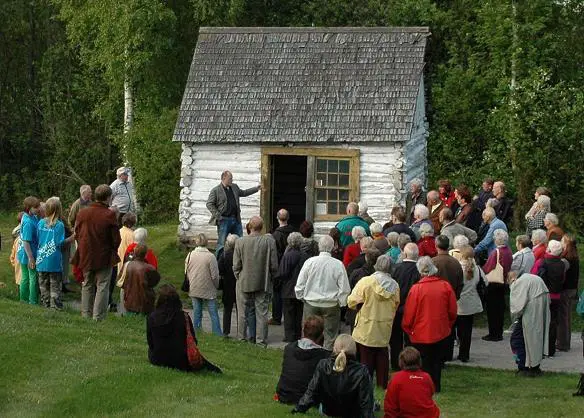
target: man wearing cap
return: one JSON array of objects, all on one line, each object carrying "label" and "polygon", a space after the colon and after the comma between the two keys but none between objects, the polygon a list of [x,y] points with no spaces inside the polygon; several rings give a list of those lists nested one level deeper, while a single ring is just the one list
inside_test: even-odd
[{"label": "man wearing cap", "polygon": [[121,220],[125,214],[129,212],[136,213],[136,205],[132,198],[134,194],[133,184],[128,181],[129,177],[128,175],[130,171],[127,167],[121,167],[116,170],[117,178],[110,186],[112,190],[112,198],[111,207],[118,209],[118,223],[121,229]]}]

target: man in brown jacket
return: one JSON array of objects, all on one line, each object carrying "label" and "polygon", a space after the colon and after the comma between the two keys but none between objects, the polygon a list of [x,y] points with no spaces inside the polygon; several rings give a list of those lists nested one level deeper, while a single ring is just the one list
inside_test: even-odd
[{"label": "man in brown jacket", "polygon": [[112,268],[119,260],[117,250],[121,241],[115,213],[109,209],[112,191],[108,185],[102,184],[95,189],[95,202],[85,209],[79,212],[76,221],[75,230],[78,247],[73,260],[73,264],[77,265],[83,273],[84,279],[82,286],[81,312],[83,317],[91,317],[95,320],[101,320],[105,318],[108,304],[109,288],[109,283],[112,272]]},{"label": "man in brown jacket", "polygon": [[255,309],[255,316],[258,332],[257,343],[261,345],[267,345],[268,327],[268,308],[272,291],[272,280],[278,272],[278,261],[276,244],[274,238],[270,235],[262,235],[263,221],[261,217],[255,216],[249,220],[250,235],[237,240],[235,245],[233,261],[233,270],[237,281],[236,288],[236,293],[238,312],[238,339],[246,340],[246,334],[247,322],[250,326],[250,335],[255,335],[253,320],[246,315],[246,305],[249,311],[253,305]]},{"label": "man in brown jacket", "polygon": [[441,199],[439,194],[436,190],[431,190],[427,195],[427,205],[429,212],[429,218],[432,223],[434,228],[434,232],[436,236],[440,234],[440,231],[442,227],[439,217],[442,210],[445,206]]}]

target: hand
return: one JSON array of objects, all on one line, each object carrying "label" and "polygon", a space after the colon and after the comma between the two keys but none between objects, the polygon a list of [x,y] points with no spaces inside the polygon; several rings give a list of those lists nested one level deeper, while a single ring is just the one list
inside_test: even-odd
[{"label": "hand", "polygon": [[261,191],[262,189],[262,187],[260,183],[257,187],[258,187],[258,191]]},{"label": "hand", "polygon": [[28,266],[29,269],[34,270],[36,267],[36,262],[33,258],[29,259]]}]

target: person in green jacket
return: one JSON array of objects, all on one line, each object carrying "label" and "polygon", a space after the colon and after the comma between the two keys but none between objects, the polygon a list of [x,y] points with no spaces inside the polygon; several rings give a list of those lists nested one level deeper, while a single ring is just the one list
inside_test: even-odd
[{"label": "person in green jacket", "polygon": [[347,216],[346,216],[336,224],[336,228],[341,232],[340,242],[343,247],[345,247],[352,243],[353,243],[352,232],[353,227],[358,226],[362,226],[365,230],[368,236],[370,236],[369,224],[362,218],[358,216],[359,210],[359,205],[354,202],[350,202],[347,206]]}]

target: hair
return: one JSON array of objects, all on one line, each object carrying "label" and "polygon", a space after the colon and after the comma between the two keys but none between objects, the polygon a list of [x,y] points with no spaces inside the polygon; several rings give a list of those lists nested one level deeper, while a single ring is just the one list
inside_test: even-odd
[{"label": "hair", "polygon": [[331,239],[332,237],[335,244],[335,245],[340,246],[340,239],[341,235],[340,230],[336,227],[332,227],[329,231],[329,236],[331,236]]},{"label": "hair", "polygon": [[45,219],[47,220],[46,225],[50,227],[54,226],[61,217],[62,213],[62,206],[59,197],[54,196],[46,200],[45,207]]},{"label": "hair", "polygon": [[328,252],[330,253],[334,247],[334,242],[333,240],[330,236],[326,235],[320,238],[319,243],[318,241],[319,252]]},{"label": "hair", "polygon": [[435,240],[436,248],[439,249],[446,251],[450,246],[450,239],[445,235],[438,235]]},{"label": "hair", "polygon": [[553,213],[548,212],[545,216],[545,218],[544,219],[554,225],[558,225],[559,224],[559,220],[557,216]]},{"label": "hair", "polygon": [[142,261],[145,259],[148,249],[147,245],[141,244],[136,245],[136,246],[133,251],[134,259],[137,259]]},{"label": "hair", "polygon": [[453,240],[453,248],[460,250],[463,247],[469,245],[469,240],[467,236],[459,234],[461,235],[456,235]]},{"label": "hair", "polygon": [[122,225],[128,228],[133,228],[135,225],[137,221],[136,215],[131,212],[129,212],[122,216]]},{"label": "hair", "polygon": [[419,178],[415,178],[411,180],[409,184],[411,185],[409,186],[413,185],[421,189],[423,184],[422,180],[419,179]]},{"label": "hair", "polygon": [[251,233],[250,222],[248,221],[245,226],[246,231],[247,235],[250,235]]},{"label": "hair", "polygon": [[390,273],[392,268],[392,260],[390,256],[386,254],[382,255],[380,255],[377,259],[374,266],[375,271],[377,271],[385,273]]},{"label": "hair", "polygon": [[198,233],[194,238],[194,242],[196,247],[206,247],[208,243],[207,237],[206,237],[204,233]]},{"label": "hair", "polygon": [[547,246],[547,252],[555,256],[559,256],[561,255],[563,250],[561,242],[556,240],[550,240]]},{"label": "hair", "polygon": [[461,184],[457,186],[456,191],[460,198],[461,199],[467,203],[471,203],[472,201],[472,194],[469,188],[464,184]]},{"label": "hair", "polygon": [[404,233],[400,233],[398,239],[398,246],[402,252],[406,244],[412,242],[412,240],[410,236],[409,235]]},{"label": "hair", "polygon": [[414,371],[420,370],[422,365],[421,356],[418,350],[412,346],[408,346],[403,349],[399,355],[398,364],[401,370]]},{"label": "hair", "polygon": [[388,232],[387,238],[388,242],[391,247],[397,247],[398,245],[399,233],[393,231],[389,233]]},{"label": "hair", "polygon": [[79,191],[80,193],[81,196],[85,191],[91,190],[91,186],[87,184],[85,184],[81,186],[80,187]]},{"label": "hair", "polygon": [[431,276],[437,274],[438,271],[436,267],[433,263],[431,258],[428,256],[423,256],[418,259],[418,260],[416,264],[418,270],[421,276]]},{"label": "hair", "polygon": [[494,198],[489,198],[485,204],[486,208],[493,208],[497,206],[499,202],[498,199]]},{"label": "hair", "polygon": [[147,230],[144,228],[137,228],[134,232],[134,241],[139,244],[145,244],[148,234]]},{"label": "hair", "polygon": [[277,213],[277,219],[281,221],[288,221],[289,219],[289,212],[285,209],[280,209]]},{"label": "hair", "polygon": [[426,237],[427,236],[433,236],[434,234],[434,230],[433,226],[427,223],[422,223],[419,228],[420,236],[422,238]]},{"label": "hair", "polygon": [[40,199],[34,196],[29,196],[24,199],[23,204],[23,211],[28,214],[29,214],[32,208],[36,208],[40,206]]},{"label": "hair", "polygon": [[493,186],[498,185],[502,192],[504,192],[506,191],[506,187],[504,182],[502,181],[496,181]]},{"label": "hair", "polygon": [[311,238],[314,232],[314,228],[312,222],[305,220],[300,224],[299,231],[302,235],[305,238]]},{"label": "hair", "polygon": [[441,214],[443,219],[443,221],[451,221],[454,219],[454,215],[451,209],[449,208],[445,208],[441,210]]},{"label": "hair", "polygon": [[493,239],[496,246],[500,246],[507,245],[509,237],[507,232],[505,230],[501,229],[496,229],[493,233]]},{"label": "hair", "polygon": [[[487,217],[489,221],[494,219],[496,217],[496,213],[494,209],[491,207],[487,207],[482,211],[483,217]],[[489,200],[491,200],[490,198]]]},{"label": "hair", "polygon": [[174,286],[170,284],[163,284],[158,290],[158,296],[156,302],[156,308],[158,308],[166,305],[170,305],[181,306],[180,298]]},{"label": "hair", "polygon": [[394,222],[396,223],[405,223],[406,219],[406,214],[404,208],[400,206],[397,206],[392,209],[391,214],[394,219],[398,222]]},{"label": "hair", "polygon": [[352,336],[348,334],[340,334],[335,339],[333,348],[333,352],[336,356],[333,369],[336,372],[342,372],[345,370],[347,363],[347,355],[356,356],[356,344]]},{"label": "hair", "polygon": [[365,252],[365,260],[368,265],[372,267],[375,266],[375,262],[376,264],[378,258],[382,255],[380,251],[375,247],[371,247],[373,248],[368,248]]},{"label": "hair", "polygon": [[[299,249],[304,239],[300,233],[298,232],[293,232],[288,235],[287,240],[287,245],[292,248]],[[334,238],[333,241],[334,243]]]},{"label": "hair", "polygon": [[360,247],[362,250],[366,251],[366,250],[371,248],[374,246],[374,242],[373,238],[367,236],[365,237],[364,237],[359,241]]},{"label": "hair", "polygon": [[366,236],[366,232],[363,226],[354,226],[351,231],[351,234],[354,241],[356,242],[365,237]]},{"label": "hair", "polygon": [[423,219],[428,219],[429,217],[429,211],[427,207],[427,206],[420,204],[416,204],[414,208],[414,218]]},{"label": "hair", "polygon": [[474,276],[474,268],[476,264],[475,262],[473,249],[470,245],[466,245],[460,248],[460,253],[461,257],[460,262],[464,272],[464,275],[467,280],[471,280]]},{"label": "hair", "polygon": [[551,194],[551,190],[548,188],[544,186],[540,186],[536,188],[536,191],[540,196],[544,195],[549,197]]},{"label": "hair", "polygon": [[551,209],[551,200],[549,196],[543,194],[539,196],[537,200],[537,204],[541,205],[548,213]]},{"label": "hair", "polygon": [[577,243],[575,237],[572,235],[567,233],[562,237],[561,241],[563,249],[562,257],[568,260],[578,260],[579,258],[577,248]]},{"label": "hair", "polygon": [[263,226],[263,219],[258,216],[254,216],[250,218],[249,222],[250,230],[253,232],[258,232],[262,230]]},{"label": "hair", "polygon": [[443,187],[446,193],[450,193],[452,190],[452,186],[449,180],[443,179],[442,179],[438,181],[438,185],[439,187]]},{"label": "hair", "polygon": [[427,200],[430,201],[440,201],[440,197],[439,192],[435,190],[432,190],[428,192],[427,196]]},{"label": "hair", "polygon": [[382,225],[376,221],[369,226],[370,231],[372,235],[381,233],[382,231]]},{"label": "hair", "polygon": [[491,186],[495,185],[494,184],[494,182],[493,178],[489,177],[486,177],[483,181],[483,183],[485,183]]},{"label": "hair", "polygon": [[228,176],[233,174],[228,170],[224,170],[221,174],[221,180],[225,179]]},{"label": "hair", "polygon": [[224,244],[224,251],[229,251],[234,249],[236,241],[239,237],[238,235],[234,234],[229,234],[226,238]]},{"label": "hair", "polygon": [[528,248],[531,246],[531,242],[530,238],[526,235],[518,235],[516,238],[516,245],[518,248],[520,244],[522,248]]},{"label": "hair", "polygon": [[542,229],[537,229],[533,231],[532,232],[531,239],[534,244],[536,240],[539,244],[547,244],[548,240],[546,233],[547,232]]},{"label": "hair", "polygon": [[349,202],[351,203],[348,203],[346,211],[349,213],[357,215],[359,212],[359,206],[358,204],[354,202]]},{"label": "hair", "polygon": [[418,259],[419,255],[419,250],[418,246],[414,243],[409,243],[405,245],[403,253],[404,253],[406,259],[414,260],[415,261]]},{"label": "hair", "polygon": [[96,187],[94,195],[95,195],[95,200],[102,203],[107,202],[112,195],[112,189],[106,184],[101,184]]},{"label": "hair", "polygon": [[320,316],[310,315],[303,321],[302,330],[302,335],[316,343],[321,343],[323,339],[324,333],[324,319]]},{"label": "hair", "polygon": [[358,204],[359,209],[359,213],[366,213],[368,210],[368,206],[366,202],[364,201],[360,201]]}]

